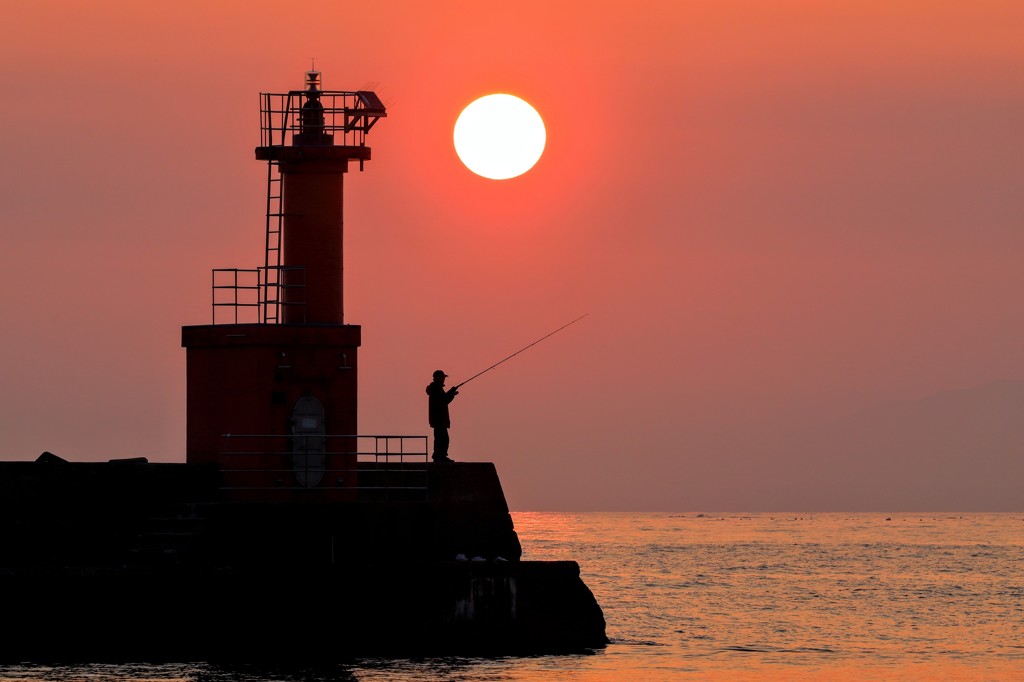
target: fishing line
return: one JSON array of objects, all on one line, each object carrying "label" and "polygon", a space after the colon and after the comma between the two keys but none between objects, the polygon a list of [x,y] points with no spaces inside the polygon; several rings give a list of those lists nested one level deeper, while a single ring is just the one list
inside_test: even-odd
[{"label": "fishing line", "polygon": [[584,314],[549,333],[494,364],[472,376],[468,379],[458,384],[454,388],[456,389],[483,374],[487,372],[522,352],[580,320],[589,314]]}]

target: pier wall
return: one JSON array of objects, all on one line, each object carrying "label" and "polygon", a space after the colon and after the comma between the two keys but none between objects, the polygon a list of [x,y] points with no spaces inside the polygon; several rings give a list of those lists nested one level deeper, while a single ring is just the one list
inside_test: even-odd
[{"label": "pier wall", "polygon": [[0,660],[254,660],[260,658],[339,660],[345,656],[558,653],[605,646],[604,615],[573,562],[520,562],[521,550],[493,463],[430,464],[427,490],[409,491],[383,499],[369,491],[360,501],[340,503],[237,503],[223,500],[217,468],[204,465],[152,464],[139,460],[103,463],[73,463],[53,458],[38,462],[0,462],[0,575],[8,623],[18,623],[0,645]]}]

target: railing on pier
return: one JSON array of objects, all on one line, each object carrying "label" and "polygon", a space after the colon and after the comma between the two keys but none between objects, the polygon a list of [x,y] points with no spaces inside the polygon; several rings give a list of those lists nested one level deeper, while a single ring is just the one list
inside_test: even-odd
[{"label": "railing on pier", "polygon": [[320,491],[338,490],[375,493],[376,498],[388,498],[390,493],[400,493],[406,498],[420,494],[425,500],[428,489],[428,449],[426,436],[392,435],[334,435],[312,434],[276,435],[225,434],[224,463],[221,470],[227,482],[226,490]]}]

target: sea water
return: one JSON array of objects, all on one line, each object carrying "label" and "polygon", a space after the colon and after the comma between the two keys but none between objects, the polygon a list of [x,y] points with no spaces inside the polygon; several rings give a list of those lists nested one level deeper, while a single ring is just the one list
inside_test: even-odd
[{"label": "sea water", "polygon": [[254,666],[217,666],[204,663],[52,666],[30,665],[0,667],[1,680],[184,680],[200,682],[294,680],[505,681],[564,680],[1024,680],[1024,514],[583,513],[512,513],[527,560],[574,560],[603,610],[611,643],[604,649],[581,655],[496,658],[365,659],[312,668],[271,669]]}]

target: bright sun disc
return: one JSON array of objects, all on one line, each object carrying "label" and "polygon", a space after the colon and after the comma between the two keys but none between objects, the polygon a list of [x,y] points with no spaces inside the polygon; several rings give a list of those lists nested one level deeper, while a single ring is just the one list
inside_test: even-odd
[{"label": "bright sun disc", "polygon": [[467,168],[478,175],[495,180],[509,179],[521,175],[529,170],[536,164],[544,150],[546,139],[546,131],[542,118],[532,106],[518,97],[507,94],[493,94],[479,98],[465,108],[457,119],[454,129],[454,143],[457,154]]}]

